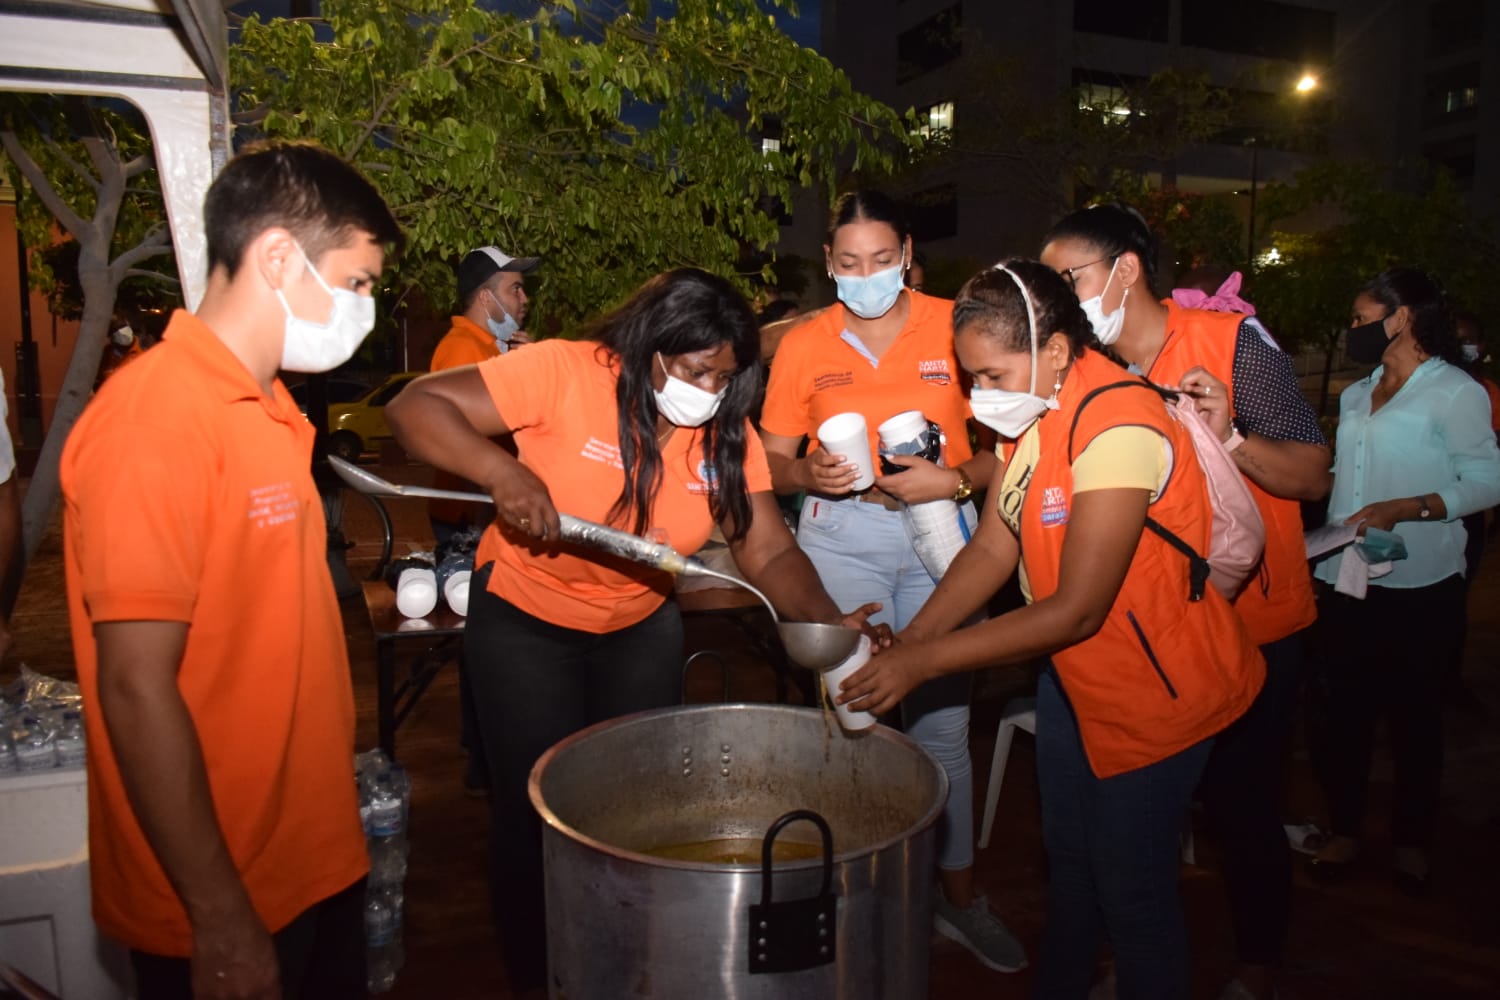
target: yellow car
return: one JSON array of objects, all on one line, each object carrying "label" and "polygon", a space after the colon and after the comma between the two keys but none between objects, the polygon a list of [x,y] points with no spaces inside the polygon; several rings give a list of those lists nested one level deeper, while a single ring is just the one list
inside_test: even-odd
[{"label": "yellow car", "polygon": [[419,372],[404,372],[391,375],[386,380],[352,403],[329,405],[328,410],[330,434],[328,444],[329,453],[352,462],[367,450],[372,450],[382,442],[391,439],[392,435],[385,418],[384,408],[409,382],[423,373]]}]

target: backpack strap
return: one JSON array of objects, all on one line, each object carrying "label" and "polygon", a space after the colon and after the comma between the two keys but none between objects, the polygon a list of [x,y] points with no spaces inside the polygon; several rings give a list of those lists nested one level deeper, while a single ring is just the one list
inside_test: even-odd
[{"label": "backpack strap", "polygon": [[[1144,526],[1188,559],[1190,576],[1189,601],[1196,602],[1202,600],[1211,570],[1208,560],[1180,537],[1148,514]],[[1156,393],[1165,401],[1176,400],[1177,394],[1161,387],[1144,378],[1114,382],[1091,390],[1079,404],[1070,427],[1068,442],[1068,453],[1070,464],[1077,457],[1074,453],[1074,438],[1083,409],[1098,396],[1105,392],[1120,388],[1137,387],[1148,389]]]}]

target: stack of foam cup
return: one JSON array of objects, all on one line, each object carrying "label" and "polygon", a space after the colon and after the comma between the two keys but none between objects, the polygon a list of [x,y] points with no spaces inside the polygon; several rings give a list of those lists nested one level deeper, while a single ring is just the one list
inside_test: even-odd
[{"label": "stack of foam cup", "polygon": [[867,425],[864,416],[856,412],[844,412],[824,420],[817,430],[817,438],[820,445],[829,455],[842,455],[845,463],[857,467],[857,477],[850,487],[852,491],[863,491],[873,486],[875,478],[875,466],[870,446]]},{"label": "stack of foam cup", "polygon": [[[903,504],[903,524],[917,554],[924,567],[935,581],[940,580],[958,552],[967,542],[963,515],[957,503],[947,498],[915,504]],[[910,410],[902,412],[882,423],[877,429],[883,451],[889,454],[916,454],[922,450],[923,438],[929,431],[929,422],[920,410]]]},{"label": "stack of foam cup", "polygon": [[855,673],[871,659],[871,645],[867,638],[861,637],[854,651],[840,663],[824,671],[822,677],[828,699],[833,703],[838,721],[842,729],[852,732],[864,731],[874,725],[877,720],[875,715],[866,711],[853,710],[847,705],[837,703],[841,683]]},{"label": "stack of foam cup", "polygon": [[469,598],[470,582],[472,571],[465,569],[456,571],[449,575],[443,586],[443,592],[445,601],[452,611],[461,616],[466,616]]},{"label": "stack of foam cup", "polygon": [[437,605],[438,589],[434,569],[416,567],[403,570],[399,575],[396,590],[396,606],[400,613],[409,619],[421,618],[431,613]]}]

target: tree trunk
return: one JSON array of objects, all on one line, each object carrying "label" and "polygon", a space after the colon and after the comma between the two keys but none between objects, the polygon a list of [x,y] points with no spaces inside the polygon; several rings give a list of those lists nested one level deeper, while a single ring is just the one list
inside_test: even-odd
[{"label": "tree trunk", "polygon": [[80,254],[79,276],[84,295],[84,308],[78,335],[37,462],[22,505],[23,533],[22,559],[24,567],[35,553],[51,519],[60,491],[59,465],[62,449],[70,432],[91,396],[105,345],[118,284],[111,280],[108,267],[84,263],[85,254]]}]

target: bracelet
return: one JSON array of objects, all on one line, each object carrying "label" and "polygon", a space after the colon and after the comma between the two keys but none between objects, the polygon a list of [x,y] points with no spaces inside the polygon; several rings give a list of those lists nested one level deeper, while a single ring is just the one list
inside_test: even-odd
[{"label": "bracelet", "polygon": [[1230,423],[1231,432],[1230,436],[1223,442],[1226,451],[1233,452],[1244,444],[1246,440],[1235,423]]},{"label": "bracelet", "polygon": [[953,502],[962,502],[968,499],[973,493],[973,485],[967,473],[960,467],[955,469],[959,476],[959,483],[952,497]]}]

